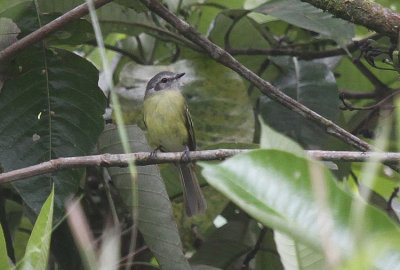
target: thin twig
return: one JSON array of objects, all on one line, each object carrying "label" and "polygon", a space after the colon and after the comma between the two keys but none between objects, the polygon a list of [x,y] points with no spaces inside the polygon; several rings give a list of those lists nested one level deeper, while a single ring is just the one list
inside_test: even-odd
[{"label": "thin twig", "polygon": [[[334,56],[347,55],[346,49],[341,48],[337,48],[328,50],[318,51],[292,49],[290,44],[289,46],[278,48],[261,49],[257,48],[250,48],[244,49],[228,48],[227,51],[232,55],[259,55],[282,56],[293,56],[297,57],[302,60],[309,60],[330,57]],[[361,44],[365,43],[370,39],[376,39],[381,36],[377,34],[373,34],[360,40],[352,42],[345,47],[349,52],[353,52],[357,50]]]},{"label": "thin twig", "polygon": [[[399,91],[396,91],[387,96],[375,104],[369,106],[361,107],[355,107],[346,103],[342,96],[340,98],[343,104],[345,109],[352,111],[353,110],[373,110],[380,107],[384,104],[389,100],[393,98],[394,96],[399,94],[400,93],[400,89]],[[391,106],[391,107],[387,109],[393,109],[393,106]]]},{"label": "thin twig", "polygon": [[[114,51],[130,58],[135,62],[139,64],[144,64],[144,63],[139,57],[134,54],[127,51],[116,46],[105,44],[104,45],[104,46],[106,49]],[[97,42],[95,41],[88,41],[87,44],[91,46],[97,46]]]},{"label": "thin twig", "polygon": [[104,23],[108,23],[123,24],[127,25],[131,27],[137,27],[146,29],[150,32],[146,32],[150,35],[152,35],[151,31],[152,32],[154,32],[158,34],[158,38],[162,39],[162,35],[168,37],[168,39],[164,39],[164,41],[174,41],[185,45],[196,51],[201,52],[203,51],[200,47],[188,40],[175,33],[169,31],[165,29],[140,23],[115,20],[99,20],[99,22]]},{"label": "thin twig", "polygon": [[[158,153],[155,158],[150,152],[137,152],[139,153],[121,154],[108,154],[74,157],[67,157],[55,159],[35,165],[7,172],[0,174],[0,184],[19,180],[39,175],[56,172],[62,170],[91,166],[112,167],[123,167],[127,166],[129,162],[134,161],[137,166],[144,166],[153,164],[172,163],[181,163],[187,162],[182,159],[183,152],[178,152]],[[392,164],[400,161],[400,153],[388,152],[383,153],[377,152],[330,151],[310,150],[306,152],[309,157],[320,160],[327,161],[337,161],[360,162],[364,162],[373,157],[379,160]],[[222,160],[244,152],[252,151],[249,149],[218,149],[216,150],[190,151],[190,157],[192,161],[199,161]]]},{"label": "thin twig", "polygon": [[[80,18],[88,14],[89,13],[87,4],[85,3],[80,5],[59,17],[35,31],[14,43],[0,52],[0,65],[15,57],[17,54],[26,48],[48,37],[54,33],[59,30],[67,24]],[[93,0],[95,8],[98,8],[112,1],[113,0]]]},{"label": "thin twig", "polygon": [[227,50],[232,56],[240,55],[259,55],[282,56],[295,56],[302,60],[309,60],[330,57],[335,56],[346,55],[346,51],[341,48],[329,50],[321,51],[296,50],[295,49],[279,48],[263,49],[253,48],[241,49],[231,48]]},{"label": "thin twig", "polygon": [[344,90],[339,90],[339,94],[342,98],[347,99],[375,99],[377,96],[378,95],[374,92],[355,92]]},{"label": "thin twig", "polygon": [[230,36],[235,26],[240,20],[242,18],[247,15],[247,12],[240,15],[241,16],[231,18],[233,21],[230,25],[224,36],[224,43],[225,49],[227,49],[228,50],[232,48],[230,42]]}]

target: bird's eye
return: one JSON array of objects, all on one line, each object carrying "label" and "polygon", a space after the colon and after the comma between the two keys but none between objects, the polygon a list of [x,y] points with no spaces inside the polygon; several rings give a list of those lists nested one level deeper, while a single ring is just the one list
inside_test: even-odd
[{"label": "bird's eye", "polygon": [[163,83],[165,83],[169,80],[166,78],[162,78],[161,81]]}]

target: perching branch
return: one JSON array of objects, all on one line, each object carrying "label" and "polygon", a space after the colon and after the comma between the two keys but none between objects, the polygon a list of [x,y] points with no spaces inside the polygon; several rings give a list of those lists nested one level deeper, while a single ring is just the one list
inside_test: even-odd
[{"label": "perching branch", "polygon": [[[62,170],[91,166],[112,167],[123,167],[127,166],[129,162],[134,161],[137,166],[143,166],[155,164],[185,162],[188,160],[182,160],[183,152],[178,152],[158,153],[155,158],[148,152],[137,152],[139,153],[121,154],[108,154],[74,157],[68,157],[55,159],[35,165],[16,170],[11,171],[0,174],[0,184],[19,180],[39,175],[56,172]],[[396,163],[400,161],[400,153],[386,152],[387,153],[367,152],[337,151],[327,151],[311,150],[306,152],[309,157],[319,160],[326,161],[337,161],[364,162],[370,160],[371,158],[392,164]],[[222,160],[244,152],[252,151],[250,149],[219,149],[213,150],[194,151],[190,152],[191,161],[199,161]]]},{"label": "perching branch", "polygon": [[397,41],[399,27],[400,25],[400,14],[395,12],[372,1],[368,0],[300,0],[330,13],[337,17],[341,18],[356,24],[364,26],[379,33],[386,35]]},{"label": "perching branch", "polygon": [[[216,61],[228,67],[253,84],[265,95],[305,118],[316,124],[325,130],[325,132],[338,138],[348,144],[362,151],[368,151],[374,148],[366,142],[353,135],[331,121],[323,117],[302,104],[291,98],[269,83],[265,81],[250,70],[244,66],[231,55],[220,47],[213,43],[201,34],[186,22],[182,20],[163,6],[161,3],[155,0],[140,0],[147,8],[161,17],[174,27],[184,36],[191,41],[199,46],[211,56]],[[388,165],[396,171],[400,171],[400,169],[392,164]]]},{"label": "perching branch", "polygon": [[[30,46],[48,37],[54,33],[59,30],[67,24],[84,16],[88,14],[88,7],[86,3],[80,5],[47,24],[14,43],[0,52],[0,64],[4,63],[13,58],[20,52]],[[112,1],[113,0],[93,0],[95,8],[98,8]]]}]

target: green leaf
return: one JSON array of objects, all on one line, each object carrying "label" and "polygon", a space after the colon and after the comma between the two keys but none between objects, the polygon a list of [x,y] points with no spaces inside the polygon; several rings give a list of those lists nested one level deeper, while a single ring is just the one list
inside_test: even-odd
[{"label": "green leaf", "polygon": [[22,265],[17,268],[21,270],[42,269],[47,269],[49,255],[51,234],[52,230],[53,217],[54,203],[54,186],[52,190],[42,208],[34,226],[29,240],[26,249],[25,255],[22,261]]},{"label": "green leaf", "polygon": [[274,234],[275,240],[277,247],[282,263],[286,269],[298,269],[309,270],[313,269],[317,270],[320,269],[324,269],[325,264],[323,254],[319,251],[314,250],[308,247],[277,231],[275,231]]},{"label": "green leaf", "polygon": [[[171,203],[162,180],[158,169],[156,165],[151,165],[147,166],[137,166],[138,177],[137,178],[139,202],[138,210],[139,214],[138,228],[143,236],[146,243],[163,269],[188,269],[188,263],[182,251],[182,247],[176,224],[174,220]],[[132,188],[131,177],[128,168],[108,168],[109,173],[113,183],[117,188],[124,202],[130,207],[132,207]],[[108,125],[99,138],[98,148],[100,153],[123,153],[122,145],[116,128]],[[136,126],[126,126],[130,145],[132,152],[151,151],[151,149],[147,142],[141,129]]]},{"label": "green leaf", "polygon": [[354,35],[354,28],[352,24],[346,21],[340,19],[334,18],[331,14],[327,13],[322,10],[315,7],[310,4],[299,1],[287,0],[271,0],[252,10],[253,11],[271,15],[289,23],[318,33],[325,37],[335,40],[340,46],[344,47],[351,40]]},{"label": "green leaf", "polygon": [[[323,257],[321,253],[316,252],[285,235],[275,231],[274,234],[278,252],[279,252],[282,262],[286,269],[290,269],[294,267],[293,269],[319,269],[323,268]],[[301,157],[306,157],[305,151],[301,147],[301,146],[289,138],[280,133],[277,132],[264,123],[264,122],[260,117],[261,127],[261,139],[260,144],[261,148],[281,150],[297,155]]]},{"label": "green leaf", "polygon": [[14,10],[13,15],[17,15],[21,10],[15,9],[13,8],[18,7],[19,7],[23,9],[22,7],[30,5],[32,1],[30,0],[0,0],[0,17],[4,17],[3,16],[8,18],[15,19],[15,17],[14,16],[4,16],[4,13],[8,13],[5,11],[14,9]]},{"label": "green leaf", "polygon": [[[289,153],[273,150],[265,150],[261,149],[238,155],[218,165],[212,165],[205,163],[199,164],[204,168],[203,173],[208,182],[259,222],[289,236],[303,245],[307,246],[315,251],[319,251],[322,247],[331,246],[340,251],[339,256],[345,258],[358,251],[357,248],[381,242],[382,238],[387,240],[385,251],[392,250],[397,250],[400,242],[399,229],[384,213],[371,206],[367,205],[355,197],[337,187],[334,177],[320,163],[302,158]],[[330,232],[320,238],[321,222],[315,222],[321,219],[321,199],[327,205],[325,211],[328,215],[328,220],[324,221],[330,223]],[[362,220],[354,220],[352,203],[363,206],[364,212]],[[324,187],[326,197],[317,199],[313,185],[317,181]],[[357,231],[360,237],[354,238],[353,226],[357,226]],[[383,260],[391,253],[386,253],[376,257]],[[310,179],[318,171],[319,179]]]},{"label": "green leaf", "polygon": [[20,32],[20,30],[16,24],[10,19],[6,18],[0,18],[0,50],[4,49],[13,43],[17,41],[17,37]]},{"label": "green leaf", "polygon": [[2,269],[6,270],[11,269],[10,265],[7,251],[6,242],[4,235],[3,229],[1,225],[0,226],[0,269]]},{"label": "green leaf", "polygon": [[305,152],[301,146],[297,143],[286,136],[276,131],[271,128],[263,121],[260,116],[259,120],[261,124],[261,130],[260,147],[266,149],[273,149],[285,151],[301,156],[305,156]]},{"label": "green leaf", "polygon": [[[208,35],[209,39],[223,48],[228,44],[225,44],[225,37],[231,26],[235,23],[229,35],[229,42],[232,48],[240,48],[244,49],[249,48],[257,48],[261,49],[270,48],[270,44],[265,39],[260,31],[257,27],[261,26],[256,23],[249,17],[245,16],[239,20],[237,19],[249,12],[245,10],[222,10],[215,18],[209,30]],[[240,55],[236,57],[242,64],[256,72],[259,67],[265,60],[267,56],[255,56]]]},{"label": "green leaf", "polygon": [[18,26],[21,32],[18,38],[21,38],[25,36],[39,28],[39,24],[37,19],[37,15],[35,7],[32,1],[21,1],[15,5],[11,5],[5,9],[0,12],[0,16],[12,19]]},{"label": "green leaf", "polygon": [[[80,19],[72,21],[46,39],[47,46],[62,45],[80,45],[86,43],[86,42],[95,40],[95,36],[93,32],[93,28],[91,24],[87,20],[83,19]],[[56,19],[63,14],[60,13],[52,13],[48,14],[44,14],[41,19],[42,24],[46,24]]]},{"label": "green leaf", "polygon": [[[273,62],[282,68],[282,74],[273,84],[278,87],[285,93],[294,99],[311,109],[332,121],[336,121],[339,116],[339,111],[338,106],[339,102],[336,82],[333,74],[326,65],[317,61],[299,61],[295,58],[285,57],[272,57]],[[289,136],[302,145],[308,148],[321,148],[326,142],[329,137],[320,127],[307,120],[265,96],[261,96],[260,101],[260,113],[268,125],[276,130]]]},{"label": "green leaf", "polygon": [[101,25],[103,33],[108,33],[115,32],[133,35],[137,35],[141,33],[143,29],[138,29],[130,23],[140,23],[148,25],[154,25],[153,23],[145,13],[139,13],[134,10],[112,2],[97,10],[99,21]]},{"label": "green leaf", "polygon": [[[73,53],[58,49],[48,50],[33,48],[24,52],[16,59],[20,72],[10,80],[6,82],[0,96],[0,139],[0,159],[6,171],[21,168],[59,157],[88,155],[92,152],[96,139],[102,130],[104,123],[102,116],[106,104],[104,95],[97,85],[98,79],[98,72],[91,63]],[[12,183],[28,207],[38,214],[42,205],[51,191],[54,182],[55,191],[55,219],[61,218],[64,200],[78,190],[80,180],[83,175],[82,169],[75,169],[35,177]]]},{"label": "green leaf", "polygon": [[16,259],[16,261],[20,261],[24,257],[26,249],[27,244],[29,240],[30,233],[25,233],[27,232],[31,232],[33,227],[33,225],[26,215],[23,215],[19,224],[18,229],[13,236],[14,241],[13,245]]},{"label": "green leaf", "polygon": [[[340,62],[338,66],[334,69],[335,73],[339,75],[337,79],[337,84],[340,89],[349,89],[355,92],[365,92],[370,91],[372,92],[375,88],[373,84],[370,81],[347,57],[343,57]],[[396,71],[381,70],[369,67],[371,66],[363,60],[362,63],[364,65],[383,83],[389,86],[398,81],[398,75]]]}]

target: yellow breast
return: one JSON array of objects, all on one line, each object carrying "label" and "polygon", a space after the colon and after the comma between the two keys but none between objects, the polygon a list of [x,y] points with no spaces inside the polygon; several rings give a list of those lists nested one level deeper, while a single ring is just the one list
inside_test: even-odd
[{"label": "yellow breast", "polygon": [[183,151],[188,143],[188,131],[186,125],[185,108],[185,99],[179,91],[170,89],[172,90],[163,90],[152,94],[145,99],[144,104],[144,118],[149,134],[151,143],[155,144],[157,146],[161,146],[166,151]]}]

